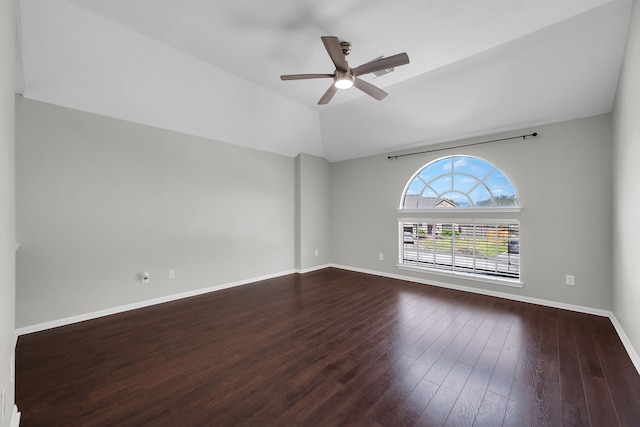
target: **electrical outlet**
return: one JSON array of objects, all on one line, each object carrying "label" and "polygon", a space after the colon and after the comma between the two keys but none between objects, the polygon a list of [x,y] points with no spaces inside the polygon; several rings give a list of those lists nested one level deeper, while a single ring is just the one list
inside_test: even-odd
[{"label": "electrical outlet", "polygon": [[384,255],[383,253],[379,253],[379,260],[382,261],[384,260]]},{"label": "electrical outlet", "polygon": [[175,278],[175,269],[171,269],[168,271],[168,275],[169,279],[171,279]]},{"label": "electrical outlet", "polygon": [[144,272],[140,274],[141,279],[141,283],[144,284],[145,284],[149,283],[150,279],[150,275],[149,272]]},{"label": "electrical outlet", "polygon": [[574,286],[575,284],[575,276],[573,275],[566,275],[565,278],[565,284],[568,286]]},{"label": "electrical outlet", "polygon": [[317,249],[315,249],[315,256],[318,256],[319,254],[319,250]]}]

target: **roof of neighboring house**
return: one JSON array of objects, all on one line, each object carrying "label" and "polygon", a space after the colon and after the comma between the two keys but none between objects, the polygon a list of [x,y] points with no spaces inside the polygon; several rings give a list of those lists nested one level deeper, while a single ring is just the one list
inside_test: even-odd
[{"label": "roof of neighboring house", "polygon": [[406,195],[404,201],[403,208],[408,209],[422,209],[444,207],[457,207],[456,205],[445,199],[442,199],[438,197],[425,197],[418,195]]}]

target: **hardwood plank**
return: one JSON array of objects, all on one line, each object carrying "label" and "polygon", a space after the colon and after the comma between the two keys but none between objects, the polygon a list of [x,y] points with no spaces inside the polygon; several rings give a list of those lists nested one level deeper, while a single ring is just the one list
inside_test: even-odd
[{"label": "hardwood plank", "polygon": [[505,414],[508,402],[508,398],[502,395],[494,393],[490,391],[486,391],[476,417],[474,424],[477,427],[484,427],[482,426],[490,427],[499,426],[503,424]]},{"label": "hardwood plank", "polygon": [[[452,409],[445,423],[446,426],[472,426],[477,416],[493,371],[493,366],[489,366],[479,363],[473,368]],[[487,357],[495,361],[498,356],[491,354]],[[489,361],[488,365],[493,365]],[[486,350],[490,352],[494,350]]]},{"label": "hardwood plank", "polygon": [[536,397],[535,415],[539,425],[562,425],[562,418],[561,401],[559,379],[559,348],[557,324],[557,309],[549,309],[542,319],[542,330],[540,336],[540,345],[538,350],[539,368],[536,377],[535,387]]},{"label": "hardwood plank", "polygon": [[397,426],[410,426],[415,425],[427,406],[431,401],[437,392],[440,386],[430,382],[428,380],[422,379],[408,396],[400,410],[396,411],[394,417],[388,425]]},{"label": "hardwood plank", "polygon": [[488,390],[508,398],[511,392],[512,384],[514,380],[518,362],[523,345],[524,338],[519,331],[510,329],[502,348],[492,377],[488,386]]},{"label": "hardwood plank", "polygon": [[589,326],[584,321],[574,325],[579,355],[579,359],[589,414],[592,425],[619,425],[620,422],[613,403],[596,350],[594,346]]},{"label": "hardwood plank", "polygon": [[457,363],[452,367],[447,376],[415,424],[417,426],[427,426],[444,425],[460,394],[471,372],[472,368],[464,363]]},{"label": "hardwood plank", "polygon": [[533,386],[518,380],[514,380],[508,400],[503,422],[503,426],[512,426],[516,427],[533,426],[537,425],[534,413],[535,390]]},{"label": "hardwood plank", "polygon": [[565,315],[558,325],[559,334],[562,338],[559,342],[560,401],[562,408],[562,425],[567,426],[578,426],[589,425],[590,421],[584,391],[585,390],[580,367],[578,351],[573,326],[575,316]]},{"label": "hardwood plank", "polygon": [[421,413],[425,406],[419,407],[419,412],[411,413],[415,410],[413,405],[408,401],[411,394],[422,380],[427,370],[425,367],[407,356],[403,356],[400,360],[404,360],[407,367],[400,376],[398,380],[392,383],[383,396],[374,403],[367,412],[367,416],[382,425],[395,425],[400,422],[399,420],[404,418],[408,421]]},{"label": "hardwood plank", "polygon": [[465,349],[464,349],[458,360],[471,366],[475,365],[483,350],[486,346],[489,339],[498,321],[498,316],[494,315],[485,316],[481,323],[479,324],[475,333]]}]

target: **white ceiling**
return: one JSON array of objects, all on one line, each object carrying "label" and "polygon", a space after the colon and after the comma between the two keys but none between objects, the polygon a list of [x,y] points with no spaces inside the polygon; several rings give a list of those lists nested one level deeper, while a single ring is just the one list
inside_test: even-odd
[{"label": "white ceiling", "polygon": [[[222,0],[21,0],[21,36],[19,89],[25,97],[59,105],[290,156],[305,152],[337,161],[416,146],[611,112],[627,33],[631,0],[494,0],[476,1],[428,0],[256,1]],[[348,62],[354,67],[383,55],[407,52],[412,62],[376,79],[371,74],[364,78],[390,93],[383,101],[377,101],[354,88],[338,92],[327,107],[316,104],[332,80],[280,81],[280,74],[311,73],[332,73],[334,68],[319,38],[328,34],[353,43]]]}]

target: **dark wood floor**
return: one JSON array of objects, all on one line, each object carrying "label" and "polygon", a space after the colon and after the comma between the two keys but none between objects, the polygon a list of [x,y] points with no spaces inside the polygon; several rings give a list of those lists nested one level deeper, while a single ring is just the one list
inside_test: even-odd
[{"label": "dark wood floor", "polygon": [[17,403],[22,415],[21,426],[290,426],[440,426],[514,426],[545,425],[596,426],[640,426],[640,378],[608,319],[599,317],[335,269],[328,269],[302,275],[292,275],[19,337],[17,348]]}]

